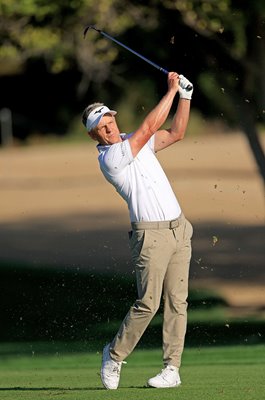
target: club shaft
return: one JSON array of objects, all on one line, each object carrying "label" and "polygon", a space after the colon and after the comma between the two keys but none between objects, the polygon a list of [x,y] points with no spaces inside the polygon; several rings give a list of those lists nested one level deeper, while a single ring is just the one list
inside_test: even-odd
[{"label": "club shaft", "polygon": [[[93,29],[103,35],[103,36],[119,45],[135,55],[151,65],[160,71],[167,75],[168,75],[169,71],[168,71],[150,60],[145,57],[119,41],[103,31],[98,29],[94,26],[87,26],[84,32],[84,38],[88,29]],[[189,91],[193,89],[193,85],[190,85],[185,89]]]},{"label": "club shaft", "polygon": [[113,41],[124,48],[140,58],[148,63],[160,71],[166,74],[170,73],[165,69],[153,62],[137,52],[125,45],[111,36],[106,33],[102,31],[99,31],[102,35],[109,39]]}]

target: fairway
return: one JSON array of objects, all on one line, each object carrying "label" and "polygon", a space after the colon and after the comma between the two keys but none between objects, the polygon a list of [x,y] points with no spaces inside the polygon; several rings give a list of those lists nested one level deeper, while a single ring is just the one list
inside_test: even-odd
[{"label": "fairway", "polygon": [[157,373],[162,366],[160,362],[161,350],[137,350],[127,359],[128,363],[122,369],[120,388],[115,391],[107,391],[102,388],[99,373],[101,361],[101,352],[68,354],[57,352],[45,355],[37,350],[21,355],[5,355],[4,344],[1,344],[0,385],[0,400],[60,399],[79,400],[86,399],[118,399],[135,400],[139,399],[150,400],[162,399],[201,400],[219,399],[228,400],[254,400],[264,398],[265,388],[264,378],[265,346],[246,346],[199,348],[185,349],[181,371],[182,384],[180,388],[166,389],[153,389],[145,387],[146,380]]}]

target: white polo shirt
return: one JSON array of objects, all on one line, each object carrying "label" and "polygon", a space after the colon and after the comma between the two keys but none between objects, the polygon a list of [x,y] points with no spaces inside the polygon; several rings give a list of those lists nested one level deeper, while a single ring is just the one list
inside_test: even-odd
[{"label": "white polo shirt", "polygon": [[167,177],[155,155],[154,148],[154,135],[140,151],[134,159],[128,139],[130,135],[121,134],[123,141],[110,145],[98,145],[99,156],[98,158],[101,170],[107,180],[115,187],[117,191],[127,203],[129,209],[131,222],[149,221],[159,221],[172,220],[178,218],[181,213],[181,209]]}]

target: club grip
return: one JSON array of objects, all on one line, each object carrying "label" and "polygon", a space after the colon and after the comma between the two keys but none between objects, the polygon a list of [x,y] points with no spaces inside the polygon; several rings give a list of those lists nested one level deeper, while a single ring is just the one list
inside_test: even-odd
[{"label": "club grip", "polygon": [[[159,70],[164,73],[168,75],[169,71],[168,71],[165,69],[161,67],[159,67]],[[188,85],[186,89],[187,91],[191,91],[193,89],[193,85]]]},{"label": "club grip", "polygon": [[193,85],[188,85],[186,89],[187,91],[191,91],[193,89]]}]

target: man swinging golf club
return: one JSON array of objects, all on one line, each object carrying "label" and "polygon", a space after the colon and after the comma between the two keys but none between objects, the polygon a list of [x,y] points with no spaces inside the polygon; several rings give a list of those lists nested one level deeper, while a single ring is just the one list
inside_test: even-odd
[{"label": "man swinging golf club", "polygon": [[[167,76],[167,92],[134,132],[129,134],[120,133],[115,117],[116,112],[101,103],[90,104],[84,111],[82,119],[90,137],[98,142],[99,160],[100,169],[105,177],[115,188],[128,205],[132,230],[129,233],[133,264],[136,274],[138,297],[127,313],[114,339],[104,347],[101,371],[102,384],[108,389],[118,389],[122,363],[133,350],[159,308],[162,294],[164,307],[163,318],[163,359],[164,367],[159,374],[148,380],[148,386],[158,388],[177,387],[181,382],[179,374],[186,330],[187,318],[188,277],[191,252],[192,225],[184,216],[178,201],[162,168],[155,155],[159,151],[184,138],[189,116],[193,86],[185,77],[174,72],[169,72]],[[168,117],[176,92],[180,94],[177,108],[169,129],[160,129]]]}]

